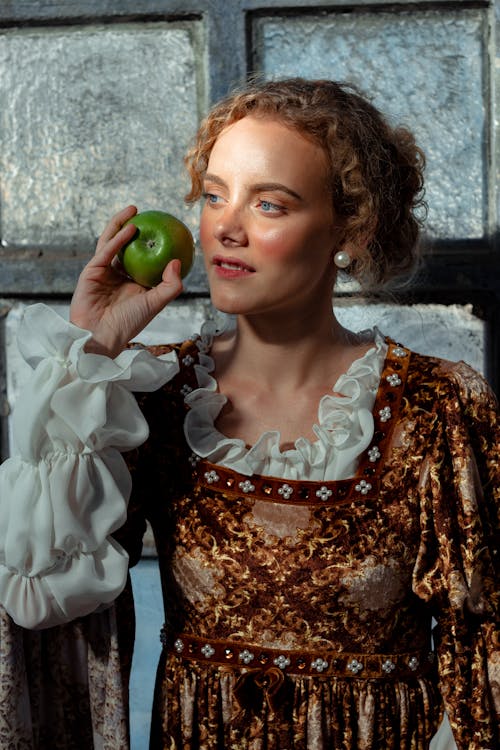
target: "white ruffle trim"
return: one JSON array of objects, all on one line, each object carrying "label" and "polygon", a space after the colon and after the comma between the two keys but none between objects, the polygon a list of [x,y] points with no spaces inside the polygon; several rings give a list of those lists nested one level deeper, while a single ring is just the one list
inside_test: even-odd
[{"label": "white ruffle trim", "polygon": [[126,350],[113,360],[103,356],[84,353],[83,348],[91,334],[65,321],[46,305],[36,304],[27,309],[19,331],[19,349],[33,371],[16,404],[13,420],[14,455],[0,466],[0,600],[15,621],[25,627],[45,627],[81,616],[114,599],[124,587],[128,568],[128,555],[109,535],[124,523],[131,486],[130,476],[120,452],[136,447],[147,439],[148,427],[131,391],[155,391],[179,371],[176,353],[155,357],[143,349]]},{"label": "white ruffle trim", "polygon": [[377,330],[369,333],[375,344],[363,356],[352,363],[347,373],[343,374],[332,387],[332,394],[327,394],[321,398],[318,409],[318,423],[312,427],[318,439],[312,442],[303,437],[297,439],[293,448],[282,450],[280,431],[268,431],[262,434],[256,443],[249,449],[241,439],[225,437],[215,426],[215,422],[227,399],[218,389],[218,385],[212,374],[215,365],[209,354],[213,333],[211,327],[204,326],[201,337],[199,363],[194,366],[199,386],[184,398],[190,408],[185,419],[185,437],[192,451],[210,462],[222,465],[249,476],[254,474],[315,481],[334,481],[354,476],[360,454],[369,447],[373,437],[374,425],[372,411],[387,350],[386,342]]}]

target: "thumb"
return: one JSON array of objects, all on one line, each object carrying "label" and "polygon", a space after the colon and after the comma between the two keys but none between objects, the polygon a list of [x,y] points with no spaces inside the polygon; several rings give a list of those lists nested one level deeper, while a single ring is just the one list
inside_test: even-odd
[{"label": "thumb", "polygon": [[156,314],[162,310],[165,306],[179,295],[183,289],[183,285],[180,274],[181,268],[181,261],[178,259],[173,259],[168,264],[163,273],[162,281],[156,286],[149,290],[146,295],[153,313]]},{"label": "thumb", "polygon": [[179,284],[182,288],[181,271],[181,263],[180,259],[174,258],[167,265],[163,272],[161,284],[165,283],[170,285],[174,285]]}]

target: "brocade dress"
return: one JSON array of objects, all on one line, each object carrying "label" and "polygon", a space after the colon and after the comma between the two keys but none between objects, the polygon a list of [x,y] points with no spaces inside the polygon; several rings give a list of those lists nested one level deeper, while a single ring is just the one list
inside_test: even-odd
[{"label": "brocade dress", "polygon": [[[497,749],[500,701],[499,600],[497,549],[499,494],[499,427],[495,400],[482,378],[465,365],[422,356],[379,336],[365,357],[358,359],[319,404],[315,443],[300,438],[290,450],[281,450],[279,432],[265,433],[252,448],[218,433],[214,423],[225,401],[213,376],[209,334],[179,346],[132,350],[116,365],[117,388],[135,391],[140,413],[120,406],[104,363],[90,374],[96,355],[83,355],[75,329],[73,344],[57,355],[68,371],[45,403],[65,421],[57,436],[78,448],[78,458],[91,453],[92,469],[64,469],[70,498],[77,497],[76,522],[66,518],[66,537],[50,544],[53,563],[29,577],[26,552],[22,567],[11,564],[4,544],[4,577],[0,566],[0,598],[12,616],[33,620],[38,611],[41,627],[81,615],[122,588],[126,580],[125,553],[110,535],[120,527],[120,542],[136,560],[147,518],[155,535],[165,602],[165,621],[153,710],[152,749],[315,750],[330,748],[369,750],[425,750],[439,723],[444,702],[459,750]],[[73,433],[76,412],[83,414],[83,401],[73,402],[77,386],[100,411],[92,431],[78,428],[78,447]],[[134,485],[125,526],[123,508],[129,495],[115,451],[124,452]],[[88,564],[92,557],[103,593],[71,568]],[[32,596],[34,613],[26,615],[15,587],[21,586],[24,604]],[[149,439],[139,438],[141,412],[149,426]],[[154,369],[163,362],[169,371],[162,376]],[[106,479],[100,474],[96,453],[105,466]],[[20,465],[7,468],[13,482]],[[114,480],[123,497],[120,503],[113,491]],[[100,537],[93,516],[101,514]],[[61,583],[60,568],[71,582]],[[7,521],[17,524],[13,510]]]}]

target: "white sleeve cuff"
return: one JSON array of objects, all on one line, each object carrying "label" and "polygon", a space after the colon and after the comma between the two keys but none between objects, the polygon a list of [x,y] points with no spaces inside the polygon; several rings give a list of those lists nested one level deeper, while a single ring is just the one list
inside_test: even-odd
[{"label": "white sleeve cuff", "polygon": [[148,427],[133,395],[133,391],[154,391],[169,381],[179,370],[175,352],[157,358],[142,349],[124,351],[115,360],[99,355],[84,353],[83,348],[91,334],[68,323],[45,305],[38,304],[27,308],[19,333],[19,349],[34,371],[16,402],[13,420],[14,455],[0,466],[0,600],[17,623],[30,622],[26,627],[45,627],[59,616],[64,621],[87,613],[117,597],[125,582],[128,557],[110,535],[124,523],[132,481],[120,452],[139,446],[148,437]]},{"label": "white sleeve cuff", "polygon": [[43,576],[25,576],[0,564],[0,600],[7,611],[19,626],[29,629],[40,629],[55,626],[94,612],[101,604],[109,605],[121,593],[127,580],[128,556],[115,540],[109,538],[93,555],[80,554],[69,557],[61,557],[59,565]]}]

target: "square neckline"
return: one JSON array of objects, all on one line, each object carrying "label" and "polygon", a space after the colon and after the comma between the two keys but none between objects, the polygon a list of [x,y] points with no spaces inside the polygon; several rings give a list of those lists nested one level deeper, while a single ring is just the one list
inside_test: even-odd
[{"label": "square neckline", "polygon": [[[387,454],[404,390],[411,356],[411,350],[385,335],[383,339],[387,346],[379,382],[371,412],[374,420],[374,433],[369,445],[361,455],[354,475],[346,479],[322,480],[309,479],[296,480],[262,474],[247,475],[230,468],[209,461],[193,454],[193,475],[198,484],[213,491],[222,491],[227,495],[240,498],[244,496],[293,505],[302,504],[317,504],[324,505],[349,502],[356,494],[368,499],[376,496],[379,489],[381,468],[387,460]],[[188,343],[196,347],[196,340]]]}]

